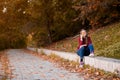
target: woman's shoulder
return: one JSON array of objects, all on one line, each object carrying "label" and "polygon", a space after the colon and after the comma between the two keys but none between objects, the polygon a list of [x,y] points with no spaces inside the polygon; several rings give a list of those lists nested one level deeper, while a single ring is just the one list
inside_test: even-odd
[{"label": "woman's shoulder", "polygon": [[91,39],[90,35],[89,37],[88,35],[88,39]]}]

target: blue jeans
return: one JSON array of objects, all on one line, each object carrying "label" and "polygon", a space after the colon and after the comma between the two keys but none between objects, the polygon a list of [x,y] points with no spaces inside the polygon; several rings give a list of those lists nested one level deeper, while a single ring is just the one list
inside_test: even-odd
[{"label": "blue jeans", "polygon": [[94,48],[92,44],[88,44],[90,45],[82,47],[77,51],[77,53],[80,57],[82,60],[84,57],[85,56],[89,56],[90,54],[90,53],[94,52]]}]

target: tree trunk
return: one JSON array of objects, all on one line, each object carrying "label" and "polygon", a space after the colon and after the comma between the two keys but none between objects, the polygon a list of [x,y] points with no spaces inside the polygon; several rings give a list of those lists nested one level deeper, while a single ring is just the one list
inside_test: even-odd
[{"label": "tree trunk", "polygon": [[48,17],[46,21],[47,30],[48,32],[49,44],[53,43],[52,42],[52,36],[50,28],[50,23],[49,14],[47,14],[47,18]]}]

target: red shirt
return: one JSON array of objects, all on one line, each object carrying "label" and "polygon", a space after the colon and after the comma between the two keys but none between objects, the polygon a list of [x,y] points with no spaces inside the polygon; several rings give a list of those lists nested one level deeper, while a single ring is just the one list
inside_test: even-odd
[{"label": "red shirt", "polygon": [[79,50],[80,46],[87,44],[88,46],[90,44],[92,44],[91,38],[89,37],[87,37],[87,41],[87,43],[85,42],[86,40],[84,37],[81,41],[81,38],[79,36],[78,41],[79,43],[78,48]]}]

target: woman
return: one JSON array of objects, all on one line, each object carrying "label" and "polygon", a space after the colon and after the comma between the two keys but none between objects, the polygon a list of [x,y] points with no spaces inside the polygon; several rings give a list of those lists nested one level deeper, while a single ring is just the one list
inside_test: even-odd
[{"label": "woman", "polygon": [[93,56],[94,56],[94,47],[93,47],[91,39],[88,35],[86,31],[87,30],[82,29],[80,32],[80,36],[78,42],[79,40],[79,44],[77,53],[80,57],[80,67],[83,67],[84,63],[83,60],[85,55],[86,56],[90,56],[88,55]]}]

